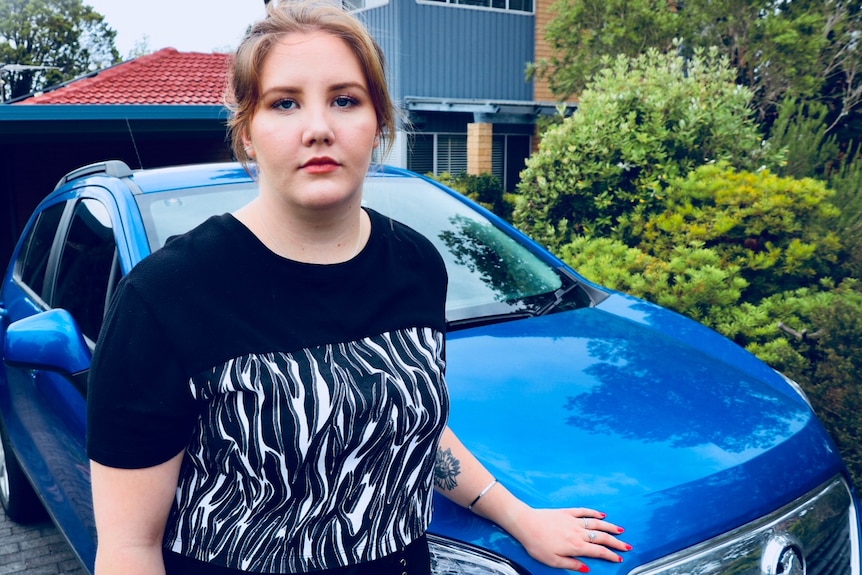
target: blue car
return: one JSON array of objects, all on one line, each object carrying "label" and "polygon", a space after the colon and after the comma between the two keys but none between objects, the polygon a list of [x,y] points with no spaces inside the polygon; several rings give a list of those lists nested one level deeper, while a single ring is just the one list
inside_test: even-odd
[{"label": "blue car", "polygon": [[[620,564],[587,559],[593,573],[643,575],[708,574],[860,575],[860,524],[858,500],[838,452],[798,386],[719,334],[661,307],[592,284],[511,226],[453,191],[409,171],[374,166],[365,185],[364,203],[424,233],[442,253],[449,271],[447,369],[452,405],[450,423],[464,442],[511,491],[534,507],[595,507],[626,528],[625,539],[635,547]],[[256,196],[256,184],[241,166],[229,163],[134,171],[118,160],[84,167],[65,176],[28,221],[0,287],[0,501],[11,519],[24,522],[47,511],[87,569],[92,571],[96,546],[85,439],[86,375],[106,307],[121,276],[173,235],[183,233],[211,215],[237,209]],[[534,561],[514,539],[491,523],[438,496],[430,536],[435,574],[550,574],[559,572]]]}]

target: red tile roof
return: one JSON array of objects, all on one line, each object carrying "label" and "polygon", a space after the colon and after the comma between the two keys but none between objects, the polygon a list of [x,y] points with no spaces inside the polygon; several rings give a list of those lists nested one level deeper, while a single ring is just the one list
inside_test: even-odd
[{"label": "red tile roof", "polygon": [[121,63],[69,83],[61,87],[20,101],[17,105],[32,104],[105,104],[218,105],[223,104],[223,97],[230,58],[228,54],[211,53],[179,52],[173,48],[165,48],[154,53]]}]

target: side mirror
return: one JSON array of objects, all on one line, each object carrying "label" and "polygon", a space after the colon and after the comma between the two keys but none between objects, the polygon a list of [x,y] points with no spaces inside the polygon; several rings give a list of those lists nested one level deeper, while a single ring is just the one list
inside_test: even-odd
[{"label": "side mirror", "polygon": [[61,309],[54,309],[25,318],[10,324],[6,332],[3,360],[8,364],[23,367],[61,372],[72,376],[88,371],[91,361],[91,351],[74,319],[68,311]]}]

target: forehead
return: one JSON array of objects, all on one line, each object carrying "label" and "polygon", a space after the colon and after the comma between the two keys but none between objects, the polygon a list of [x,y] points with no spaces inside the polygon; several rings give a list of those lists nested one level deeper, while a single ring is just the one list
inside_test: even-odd
[{"label": "forehead", "polygon": [[347,42],[343,39],[327,32],[319,31],[295,32],[282,35],[272,47],[262,62],[261,79],[263,84],[287,80],[307,82],[317,80],[332,80],[336,82],[357,81],[365,82],[365,75],[359,60]]}]

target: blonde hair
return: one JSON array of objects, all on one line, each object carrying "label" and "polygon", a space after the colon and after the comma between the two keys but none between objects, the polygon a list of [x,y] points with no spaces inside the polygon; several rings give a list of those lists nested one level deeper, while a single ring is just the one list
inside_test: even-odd
[{"label": "blonde hair", "polygon": [[391,148],[397,122],[397,116],[386,82],[384,53],[361,22],[344,9],[322,1],[294,0],[271,0],[267,5],[267,16],[250,28],[234,55],[225,100],[226,105],[232,113],[228,123],[233,151],[237,159],[246,166],[251,160],[245,148],[243,138],[251,122],[260,99],[260,73],[264,61],[281,37],[288,34],[319,31],[333,35],[345,41],[359,61],[376,114],[379,132],[384,141],[384,156]]}]

